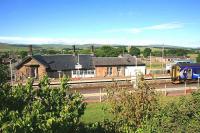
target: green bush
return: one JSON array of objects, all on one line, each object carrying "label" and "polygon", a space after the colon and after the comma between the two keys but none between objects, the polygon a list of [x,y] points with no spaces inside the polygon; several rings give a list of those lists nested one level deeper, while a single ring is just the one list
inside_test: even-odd
[{"label": "green bush", "polygon": [[[44,77],[41,81],[40,89],[32,88],[32,83],[31,78],[24,87],[22,84],[15,87],[12,87],[6,84],[3,85],[0,90],[0,130],[3,132],[62,132],[77,132],[79,128],[79,120],[81,116],[84,112],[86,105],[83,101],[83,97],[78,93],[70,93],[67,90],[69,86],[66,85],[66,83],[62,83],[62,86],[59,88],[51,88],[48,86],[49,80],[48,82],[48,77]],[[62,79],[63,82],[68,80]]]},{"label": "green bush", "polygon": [[8,78],[8,67],[6,65],[0,64],[0,86],[4,84],[7,80]]}]

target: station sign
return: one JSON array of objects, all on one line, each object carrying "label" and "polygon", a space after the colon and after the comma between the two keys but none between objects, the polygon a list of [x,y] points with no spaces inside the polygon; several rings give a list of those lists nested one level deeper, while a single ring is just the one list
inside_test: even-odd
[{"label": "station sign", "polygon": [[82,69],[82,65],[78,64],[76,66],[75,64],[75,69]]}]

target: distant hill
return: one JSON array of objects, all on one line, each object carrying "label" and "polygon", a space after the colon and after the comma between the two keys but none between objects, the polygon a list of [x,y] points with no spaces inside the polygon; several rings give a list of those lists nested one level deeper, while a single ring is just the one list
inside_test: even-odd
[{"label": "distant hill", "polygon": [[[28,51],[28,47],[30,44],[28,45],[29,44],[12,44],[4,43],[0,43],[0,52],[3,51]],[[33,46],[33,49],[49,49],[60,50],[64,48],[67,48],[72,49],[72,47],[74,44],[69,45],[61,44],[31,44]],[[89,48],[93,45],[96,48],[103,46],[102,44],[83,44],[81,45],[75,45],[77,49],[80,49]],[[141,46],[139,45],[135,45],[136,47],[147,48],[145,47],[153,48],[157,48],[159,49],[163,47],[163,45],[159,44],[154,44],[152,45]],[[185,49],[192,49],[194,48],[174,46],[168,45],[164,45],[165,50],[167,48],[174,48],[178,49],[176,48]],[[108,44],[115,47],[125,46],[128,47],[128,45],[112,44]]]},{"label": "distant hill", "polygon": [[[30,44],[12,44],[4,43],[0,43],[0,52],[3,51],[28,51],[28,47]],[[73,44],[69,45],[61,44],[31,44],[33,48],[34,49],[49,49],[60,50],[64,48],[67,48],[72,49]],[[103,46],[101,44],[84,44],[82,45],[75,45],[77,49],[80,49],[89,48],[93,45],[94,45],[95,48]]]},{"label": "distant hill", "polygon": [[[28,46],[30,45],[13,44],[3,43],[2,43],[0,43],[0,52],[5,51],[27,51],[28,50]],[[38,45],[33,45],[33,49],[37,49],[42,48]]]}]

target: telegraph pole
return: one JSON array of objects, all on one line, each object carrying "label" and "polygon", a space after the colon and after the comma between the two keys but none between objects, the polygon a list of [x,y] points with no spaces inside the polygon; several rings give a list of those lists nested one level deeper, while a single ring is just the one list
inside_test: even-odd
[{"label": "telegraph pole", "polygon": [[137,65],[138,67],[137,63],[138,64],[137,60],[137,56],[135,56],[136,58],[136,88],[138,88],[138,75],[137,70],[138,72],[137,68],[138,69]]},{"label": "telegraph pole", "polygon": [[164,53],[164,44],[163,42],[162,53],[162,72],[164,75],[163,65]]},{"label": "telegraph pole", "polygon": [[150,73],[151,71],[151,52],[150,54]]},{"label": "telegraph pole", "polygon": [[10,61],[10,70],[11,82],[12,87],[13,85],[13,77],[12,64],[12,60],[14,59],[10,58],[9,63]]}]

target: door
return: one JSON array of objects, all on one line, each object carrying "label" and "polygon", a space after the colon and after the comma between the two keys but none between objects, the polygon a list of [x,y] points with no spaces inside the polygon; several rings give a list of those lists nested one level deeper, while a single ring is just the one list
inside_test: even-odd
[{"label": "door", "polygon": [[187,77],[188,75],[187,79],[192,79],[192,69],[190,69],[192,68],[188,69],[188,72]]}]

